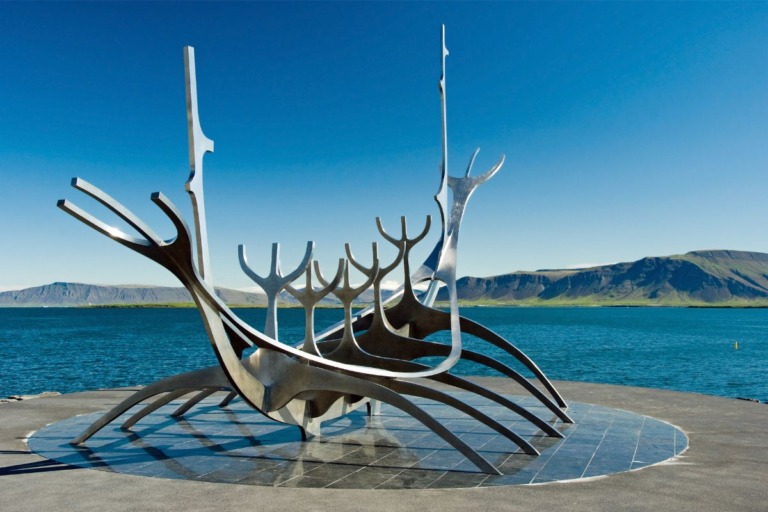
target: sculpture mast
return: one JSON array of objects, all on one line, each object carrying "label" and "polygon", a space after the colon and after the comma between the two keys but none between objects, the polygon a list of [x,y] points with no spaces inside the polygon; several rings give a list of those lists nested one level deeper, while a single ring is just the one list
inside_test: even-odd
[{"label": "sculpture mast", "polygon": [[[447,113],[446,88],[446,58],[449,54],[445,41],[445,25],[441,26],[441,76],[439,82],[439,87],[441,103],[442,135],[442,159],[440,171],[441,175],[440,185],[438,191],[434,197],[440,211],[442,228],[441,237],[431,255],[427,258],[426,265],[434,271],[438,268],[447,234],[447,192],[448,170]],[[425,305],[431,306],[435,300],[439,286],[438,281],[432,280],[429,285],[422,300]]]},{"label": "sculpture mast", "polygon": [[[442,25],[441,36],[441,49],[442,71],[439,83],[441,102],[442,124],[442,162],[441,167],[442,179],[441,188],[438,194],[443,194],[447,196],[445,187],[445,183],[448,172],[447,128],[446,86],[446,58],[449,54],[445,42],[445,25]],[[444,206],[446,203],[445,198],[441,198]]]},{"label": "sculpture mast", "polygon": [[192,204],[194,218],[198,264],[198,271],[205,282],[213,288],[208,247],[207,231],[203,187],[203,160],[205,153],[214,151],[214,142],[205,136],[200,126],[198,110],[194,48],[187,45],[184,49],[186,91],[186,103],[188,130],[190,174],[184,188],[189,193]]}]

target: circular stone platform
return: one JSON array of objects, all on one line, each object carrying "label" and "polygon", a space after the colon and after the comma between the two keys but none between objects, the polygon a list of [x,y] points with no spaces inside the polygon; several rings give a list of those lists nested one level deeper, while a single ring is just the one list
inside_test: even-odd
[{"label": "circular stone platform", "polygon": [[[413,400],[501,470],[502,476],[484,474],[429,429],[399,410],[383,404],[380,415],[369,420],[363,409],[324,425],[324,435],[302,442],[298,429],[269,420],[239,401],[222,410],[217,405],[221,398],[208,398],[178,421],[169,415],[183,402],[172,402],[140,421],[131,431],[120,430],[119,424],[137,409],[130,411],[77,448],[67,444],[102,414],[96,413],[73,417],[49,425],[30,436],[28,447],[41,456],[68,465],[139,476],[264,486],[356,489],[457,488],[520,485],[583,479],[643,468],[677,456],[687,449],[688,439],[681,430],[665,422],[646,416],[604,406],[570,402],[568,412],[576,424],[552,423],[565,437],[561,439],[546,437],[538,429],[509,410],[468,393],[454,393],[459,398],[471,404],[521,435],[541,452],[540,456],[525,455],[509,440],[450,407],[419,399]],[[553,414],[531,397],[509,397],[544,419]]]}]

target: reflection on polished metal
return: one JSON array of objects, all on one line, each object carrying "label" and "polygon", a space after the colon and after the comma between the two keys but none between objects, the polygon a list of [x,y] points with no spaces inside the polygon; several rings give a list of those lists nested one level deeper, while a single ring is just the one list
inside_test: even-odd
[{"label": "reflection on polished metal", "polygon": [[[341,260],[333,279],[325,280],[316,261],[312,264],[313,242],[308,243],[302,263],[285,277],[280,270],[279,244],[273,244],[270,274],[263,278],[249,267],[244,246],[239,247],[240,264],[245,273],[264,289],[268,302],[267,320],[263,332],[249,326],[224,304],[214,291],[209,258],[202,182],[204,153],[213,151],[213,142],[203,134],[199,121],[193,48],[185,48],[187,106],[191,172],[186,187],[193,205],[195,238],[175,206],[161,193],[152,194],[151,199],[173,223],[177,235],[165,241],[126,208],[98,188],[76,177],[71,185],[98,201],[137,231],[141,237],[132,237],[88,214],[67,200],[59,200],[59,207],[92,228],[165,267],[177,277],[193,297],[220,365],[173,376],[145,387],[110,410],[71,442],[79,445],[137,404],[160,395],[155,401],[143,406],[121,425],[126,430],[148,414],[178,398],[194,394],[171,414],[177,418],[215,391],[230,391],[222,406],[238,396],[257,411],[274,420],[299,427],[303,437],[320,434],[321,422],[339,417],[366,404],[373,415],[382,401],[412,416],[460,452],[484,473],[500,474],[499,470],[454,432],[407,397],[427,399],[456,409],[508,439],[528,455],[540,453],[530,442],[469,402],[429,384],[434,381],[488,399],[527,421],[549,437],[563,437],[554,424],[571,422],[564,400],[534,362],[505,339],[459,314],[456,284],[456,265],[459,229],[468,200],[477,187],[497,173],[505,158],[479,177],[469,176],[478,151],[473,154],[463,178],[448,177],[445,81],[445,31],[441,38],[442,61],[441,92],[443,149],[440,186],[436,196],[442,228],[438,242],[424,263],[412,274],[409,261],[411,249],[427,235],[432,221],[429,216],[420,234],[409,238],[406,220],[402,217],[400,237],[389,235],[377,217],[376,222],[380,235],[397,249],[397,256],[386,266],[379,261],[377,243],[373,243],[370,267],[361,263],[346,244],[346,260]],[[449,372],[461,359],[485,365],[515,380],[555,417],[543,418],[516,402]],[[306,319],[304,339],[287,341],[279,339],[277,300],[284,289],[304,306]],[[501,349],[528,368],[542,385],[543,390],[509,366],[479,352],[462,349],[462,331]],[[314,333],[314,307],[331,292],[343,304],[344,320],[321,333]],[[381,300],[381,281],[400,265],[403,269],[404,285],[386,301]],[[372,286],[375,295],[372,307],[353,315],[352,301]],[[441,283],[449,296],[448,312],[432,307]],[[450,346],[423,339],[437,331],[450,331]],[[366,281],[357,287],[350,284],[349,265],[363,273]],[[427,283],[426,292],[417,297],[413,285]],[[433,367],[415,360],[428,357],[438,361]],[[303,274],[304,287],[291,286]],[[452,192],[452,205],[448,211],[448,187]],[[395,298],[400,301],[388,308],[383,307]],[[321,289],[314,288],[313,279],[320,281]]]}]

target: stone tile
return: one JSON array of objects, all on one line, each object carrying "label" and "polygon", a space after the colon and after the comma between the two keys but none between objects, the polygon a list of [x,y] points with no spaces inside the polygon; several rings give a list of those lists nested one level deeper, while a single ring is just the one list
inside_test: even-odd
[{"label": "stone tile", "polygon": [[605,458],[599,459],[595,458],[589,463],[584,472],[583,477],[589,477],[617,473],[631,470],[632,462],[626,458],[613,459],[609,458]]},{"label": "stone tile", "polygon": [[430,448],[407,448],[395,451],[379,460],[372,463],[371,466],[378,466],[399,467],[406,468],[414,466],[418,468],[421,461],[437,450]]},{"label": "stone tile", "polygon": [[328,484],[326,480],[322,478],[317,478],[307,475],[303,475],[285,481],[276,486],[280,487],[303,488],[322,488],[327,486]]},{"label": "stone tile", "polygon": [[490,476],[482,483],[482,487],[494,487],[498,486],[521,485],[530,484],[536,475],[536,471],[526,469],[499,476]]},{"label": "stone tile", "polygon": [[578,479],[582,477],[589,463],[589,459],[572,459],[552,461],[545,465],[536,475],[532,482],[537,483],[549,482],[563,480]]},{"label": "stone tile", "polygon": [[422,489],[428,487],[445,473],[444,472],[415,469],[406,469],[376,487],[376,489]]},{"label": "stone tile", "polygon": [[403,471],[401,468],[373,467],[364,467],[332,483],[325,487],[332,488],[357,489],[373,489],[387,481]]},{"label": "stone tile", "polygon": [[296,471],[296,468],[289,464],[285,463],[265,470],[254,473],[236,482],[240,484],[266,486],[277,486],[283,482],[292,478],[302,475],[303,471]]},{"label": "stone tile", "polygon": [[446,449],[444,450],[436,450],[425,457],[418,463],[418,467],[426,469],[445,470],[449,470],[454,468],[466,460],[466,458],[458,451],[450,449]]},{"label": "stone tile", "polygon": [[245,459],[244,460],[232,462],[226,465],[218,467],[211,472],[200,475],[197,479],[212,482],[234,483],[244,479],[263,469],[256,462]]},{"label": "stone tile", "polygon": [[461,472],[449,472],[451,471],[445,473],[436,480],[429,484],[427,488],[466,488],[479,487],[482,483],[488,479],[489,475],[479,473],[473,474],[469,474]]},{"label": "stone tile", "polygon": [[327,486],[328,485],[347,476],[352,473],[359,470],[361,466],[350,464],[345,464],[329,463],[327,464],[323,464],[305,471],[304,474],[311,477],[324,480]]}]

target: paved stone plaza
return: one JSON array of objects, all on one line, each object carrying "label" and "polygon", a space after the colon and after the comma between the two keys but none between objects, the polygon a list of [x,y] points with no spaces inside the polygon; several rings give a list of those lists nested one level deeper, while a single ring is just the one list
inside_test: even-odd
[{"label": "paved stone plaza", "polygon": [[[485,455],[494,454],[507,476],[494,478],[478,473],[474,467],[463,468],[452,450],[444,450],[427,430],[401,421],[406,419],[384,407],[380,421],[368,428],[363,412],[331,424],[329,434],[301,447],[297,431],[247,413],[244,427],[234,430],[222,416],[245,414],[244,406],[233,404],[231,413],[220,411],[212,401],[184,421],[171,420],[162,410],[136,425],[132,432],[106,430],[87,443],[93,456],[81,451],[76,457],[99,470],[75,467],[46,459],[30,451],[27,445],[51,454],[62,448],[63,429],[89,420],[89,416],[118,402],[132,390],[95,391],[0,405],[0,499],[4,510],[170,510],[243,509],[258,501],[262,510],[416,510],[482,510],[763,510],[768,497],[763,477],[768,473],[768,441],[765,405],[725,398],[628,387],[561,382],[556,384],[572,401],[571,413],[578,419],[575,425],[556,424],[566,435],[565,440],[533,439],[542,456],[537,458],[498,449],[496,436],[474,428],[462,434]],[[621,451],[603,460],[601,450],[614,446],[613,438],[636,431],[630,469],[620,466]],[[677,432],[671,446],[663,431],[676,432],[669,424],[677,425],[689,438],[688,450],[670,460],[644,468],[646,454],[677,454],[686,446]],[[512,386],[500,379],[481,379],[484,384],[504,393],[515,392]],[[592,478],[601,461],[611,459],[604,473],[623,472]],[[510,462],[527,460],[511,475]],[[275,469],[256,468],[256,460]],[[58,456],[74,457],[74,450]],[[535,485],[518,485],[526,479]],[[54,439],[58,428],[62,439]]]},{"label": "paved stone plaza", "polygon": [[[387,489],[475,487],[539,483],[592,477],[638,469],[672,458],[687,449],[687,436],[673,426],[649,417],[596,405],[573,403],[568,411],[577,424],[554,423],[565,437],[561,439],[546,437],[537,428],[505,408],[464,392],[454,394],[522,435],[542,453],[539,457],[525,454],[510,441],[454,409],[421,399],[415,402],[477,450],[503,472],[503,476],[483,474],[452,447],[413,418],[386,404],[379,415],[369,420],[364,409],[326,424],[325,435],[302,442],[298,429],[266,419],[240,401],[223,410],[217,406],[222,397],[209,398],[183,419],[177,420],[169,416],[183,401],[166,405],[128,431],[121,431],[119,420],[80,447],[67,444],[100,415],[82,415],[47,426],[32,436],[28,446],[39,455],[66,464],[141,476],[269,486]],[[552,414],[531,397],[511,397],[545,419]]]}]

